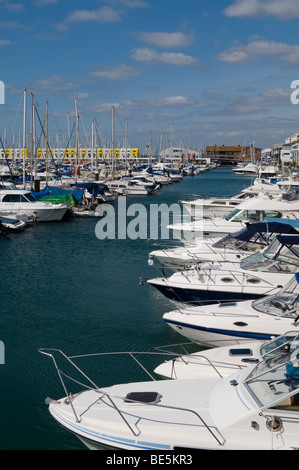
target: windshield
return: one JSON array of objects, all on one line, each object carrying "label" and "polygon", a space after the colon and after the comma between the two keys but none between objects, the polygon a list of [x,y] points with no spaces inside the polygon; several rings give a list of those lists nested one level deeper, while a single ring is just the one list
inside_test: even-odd
[{"label": "windshield", "polygon": [[270,258],[270,259],[263,254],[258,252],[245,258],[245,259],[241,261],[241,268],[245,270],[256,271],[280,272],[293,273],[297,273],[297,265],[292,260],[287,260],[290,261],[290,264],[285,264],[278,259],[274,260]]},{"label": "windshield", "polygon": [[289,349],[291,344],[293,349],[299,346],[299,339],[298,332],[292,331],[278,337],[273,340],[263,344],[260,350],[260,353],[264,361],[268,360],[275,357],[278,353],[285,352]]},{"label": "windshield", "polygon": [[25,196],[26,199],[31,202],[37,202],[37,200],[31,193],[27,193]]},{"label": "windshield", "polygon": [[[284,402],[284,406],[286,405],[285,398],[291,394],[295,394],[299,386],[299,360],[298,339],[297,334],[291,333],[287,341],[278,346],[277,350],[273,350],[264,356],[262,361],[255,367],[246,380],[245,384],[248,388],[253,396],[262,407],[278,404]],[[290,399],[289,403],[291,406],[292,402]]]},{"label": "windshield", "polygon": [[248,221],[253,223],[254,222],[259,222],[263,221],[266,217],[273,218],[280,218],[281,216],[280,212],[274,211],[268,211],[250,210],[246,210],[236,209],[225,217],[225,218],[228,222],[230,220],[236,222]]},{"label": "windshield", "polygon": [[229,249],[248,251],[257,251],[257,250],[267,246],[276,236],[276,233],[269,233],[263,232],[265,233],[255,232],[250,238],[242,240],[229,234],[215,243],[213,246],[216,248]]},{"label": "windshield", "polygon": [[298,314],[299,304],[299,286],[295,276],[294,276],[284,288],[277,294],[260,299],[252,302],[252,307],[256,310],[260,312],[272,315],[285,317],[296,318]]},{"label": "windshield", "polygon": [[241,265],[242,269],[258,271],[259,270],[265,270],[273,272],[297,272],[299,264],[299,245],[294,245],[284,246],[276,239],[262,252],[256,253],[247,257],[241,261]]}]

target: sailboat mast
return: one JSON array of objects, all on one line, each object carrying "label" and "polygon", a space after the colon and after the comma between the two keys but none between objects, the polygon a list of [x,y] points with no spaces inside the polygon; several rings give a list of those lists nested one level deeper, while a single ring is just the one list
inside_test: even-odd
[{"label": "sailboat mast", "polygon": [[33,93],[31,93],[31,140],[30,144],[31,162],[30,166],[31,182],[31,189],[33,186],[33,105]]},{"label": "sailboat mast", "polygon": [[24,93],[24,108],[23,127],[23,186],[25,190],[26,184],[26,173],[25,158],[26,140],[26,115],[27,97],[27,91],[25,88]]},{"label": "sailboat mast", "polygon": [[46,139],[45,145],[46,163],[46,185],[48,185],[48,102],[46,102]]},{"label": "sailboat mast", "polygon": [[126,175],[128,171],[127,152],[127,135],[128,125],[126,120],[125,135],[125,159]]},{"label": "sailboat mast", "polygon": [[112,106],[112,179],[114,179],[114,106]]},{"label": "sailboat mast", "polygon": [[76,152],[75,171],[75,179],[76,183],[78,179],[78,167],[79,149],[79,116],[78,112],[77,99],[75,98],[76,116]]}]

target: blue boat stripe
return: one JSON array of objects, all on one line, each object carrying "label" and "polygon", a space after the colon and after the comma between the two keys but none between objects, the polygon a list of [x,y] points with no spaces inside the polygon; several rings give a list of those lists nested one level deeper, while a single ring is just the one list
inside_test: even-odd
[{"label": "blue boat stripe", "polygon": [[244,332],[231,330],[227,330],[214,328],[208,328],[195,325],[192,325],[181,322],[165,319],[163,320],[167,323],[172,324],[186,328],[203,331],[216,334],[237,337],[248,338],[258,340],[269,340],[273,338],[278,336],[278,334],[252,333],[254,332]]},{"label": "blue boat stripe", "polygon": [[80,436],[84,438],[84,435],[80,434],[82,432],[95,438],[101,439],[106,442],[94,441],[98,444],[103,444],[103,445],[107,442],[113,443],[117,445],[125,444],[132,447],[136,449],[157,450],[165,449],[170,450],[172,446],[155,443],[149,443],[141,441],[135,441],[132,439],[128,439],[95,432],[96,431],[91,431],[68,420],[61,416],[55,409],[51,409],[51,412],[62,422],[67,426],[69,430],[73,431],[75,434],[77,430],[77,432]]}]

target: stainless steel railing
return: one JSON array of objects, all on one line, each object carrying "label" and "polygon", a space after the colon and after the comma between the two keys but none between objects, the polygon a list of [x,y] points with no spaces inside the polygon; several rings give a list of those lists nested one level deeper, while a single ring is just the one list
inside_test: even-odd
[{"label": "stainless steel railing", "polygon": [[[133,403],[141,403],[146,406],[150,406],[174,410],[191,414],[197,417],[199,421],[213,437],[217,441],[220,446],[224,445],[225,440],[219,431],[216,426],[210,427],[196,411],[188,408],[179,407],[164,405],[157,403],[146,403],[135,400],[130,400],[126,397],[110,394],[100,389],[73,361],[73,359],[86,357],[114,355],[129,355],[146,373],[152,380],[157,380],[147,370],[135,356],[138,354],[145,355],[160,355],[162,354],[168,356],[173,355],[173,353],[163,352],[165,353],[155,352],[125,352],[99,353],[71,356],[66,356],[61,350],[53,349],[39,349],[40,353],[52,358],[54,364],[65,394],[65,398],[69,400],[70,405],[74,414],[76,422],[80,422],[81,418],[76,411],[73,401],[74,401],[74,397],[67,389],[64,379],[64,377],[88,390],[92,390],[100,395],[105,396],[124,422],[135,436],[139,435],[140,431],[136,432],[127,420],[124,412],[119,408],[115,402],[117,399],[129,401]],[[62,355],[83,377],[89,381],[90,385],[86,385],[71,377],[60,369],[53,353],[58,353]],[[220,373],[210,360],[203,356],[216,373],[221,377]],[[183,424],[188,425],[188,423],[184,423]],[[51,400],[46,402],[51,402]]]}]

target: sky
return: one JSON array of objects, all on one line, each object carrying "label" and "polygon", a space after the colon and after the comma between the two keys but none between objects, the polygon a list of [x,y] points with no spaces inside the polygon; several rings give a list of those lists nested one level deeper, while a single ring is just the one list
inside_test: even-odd
[{"label": "sky", "polygon": [[80,119],[80,145],[84,147],[91,143],[92,121],[97,122],[100,145],[108,145],[112,135],[112,106],[114,110],[114,134],[116,146],[122,145],[126,134],[130,146],[145,152],[151,137],[153,153],[172,144],[195,148],[211,145],[248,145],[254,142],[257,147],[268,148],[285,141],[287,137],[299,131],[299,104],[290,98],[297,90],[291,87],[299,78],[299,0],[155,0],[26,0],[0,0],[0,80],[5,84],[5,104],[0,104],[0,136],[7,147],[23,142],[24,110],[24,90],[27,89],[25,128],[28,142],[31,126],[30,107],[32,99],[36,106],[36,134],[39,141],[45,121],[47,101],[49,112],[49,131],[51,146],[61,146],[74,138],[75,106],[77,102]]}]

